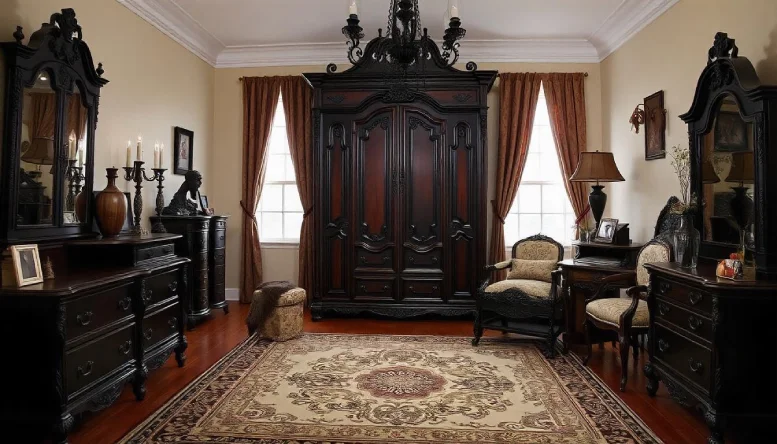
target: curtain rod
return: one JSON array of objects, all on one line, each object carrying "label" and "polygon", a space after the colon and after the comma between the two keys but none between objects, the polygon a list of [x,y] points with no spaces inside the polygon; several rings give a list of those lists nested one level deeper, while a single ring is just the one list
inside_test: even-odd
[{"label": "curtain rod", "polygon": [[[587,72],[583,72],[584,77],[589,77],[589,73]],[[239,77],[239,79],[238,80],[242,82],[243,81],[245,77]]]},{"label": "curtain rod", "polygon": [[[585,72],[581,73],[585,76],[583,77],[587,77],[585,78],[589,77],[589,73],[587,72]],[[498,76],[501,76],[502,73],[499,73]]]}]

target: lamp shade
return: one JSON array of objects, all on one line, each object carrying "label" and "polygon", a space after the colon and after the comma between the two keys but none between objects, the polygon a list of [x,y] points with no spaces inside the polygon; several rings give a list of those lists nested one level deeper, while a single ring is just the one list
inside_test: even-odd
[{"label": "lamp shade", "polygon": [[569,180],[575,182],[610,182],[625,181],[625,180],[618,169],[613,157],[612,153],[595,151],[597,152],[584,152],[580,153],[578,165],[575,171],[572,175]]},{"label": "lamp shade", "polygon": [[52,165],[54,157],[54,146],[53,139],[47,138],[34,138],[31,143],[29,148],[24,153],[21,157],[22,161],[32,164],[43,165]]},{"label": "lamp shade", "polygon": [[752,151],[740,152],[732,154],[732,165],[728,176],[725,180],[729,182],[747,183],[750,184],[754,183],[754,155]]},{"label": "lamp shade", "polygon": [[703,161],[702,164],[702,184],[712,184],[719,183],[720,179],[715,170],[713,164],[709,161]]}]

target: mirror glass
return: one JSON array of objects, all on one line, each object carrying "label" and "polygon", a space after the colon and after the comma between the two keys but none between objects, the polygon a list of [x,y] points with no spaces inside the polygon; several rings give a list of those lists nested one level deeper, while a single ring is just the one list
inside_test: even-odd
[{"label": "mirror glass", "polygon": [[72,94],[68,96],[66,102],[66,118],[65,133],[67,161],[64,171],[64,184],[62,188],[63,200],[63,223],[67,225],[80,224],[86,222],[86,212],[88,207],[85,186],[87,146],[87,132],[88,110],[77,83]]},{"label": "mirror glass", "polygon": [[740,108],[732,95],[726,95],[719,103],[711,131],[704,136],[703,142],[701,175],[703,195],[704,240],[741,246],[743,243],[749,249],[754,249],[755,241],[753,231],[754,195],[754,133],[753,123],[745,121],[740,113]]},{"label": "mirror glass", "polygon": [[23,94],[20,172],[17,212],[17,225],[52,225],[52,198],[54,190],[55,155],[54,140],[56,120],[57,96],[52,88],[50,75],[44,71],[40,71],[32,87],[26,87]]}]

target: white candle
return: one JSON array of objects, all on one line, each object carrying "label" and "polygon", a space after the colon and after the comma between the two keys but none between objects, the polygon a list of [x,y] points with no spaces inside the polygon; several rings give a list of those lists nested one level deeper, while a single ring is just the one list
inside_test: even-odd
[{"label": "white candle", "polygon": [[356,0],[352,0],[349,7],[349,14],[352,15],[358,15],[358,9],[357,5]]},{"label": "white candle", "polygon": [[452,19],[454,17],[458,18],[459,16],[459,11],[457,6],[453,5],[451,8],[451,15]]},{"label": "white candle", "polygon": [[80,167],[83,167],[84,165],[84,151],[81,149],[79,149],[78,152],[78,162]]},{"label": "white candle", "polygon": [[159,158],[159,143],[157,142],[154,147],[154,163],[153,161],[154,168],[158,168]]},{"label": "white candle", "polygon": [[132,141],[128,140],[126,151],[126,167],[131,167],[131,142]]},{"label": "white candle", "polygon": [[139,134],[137,142],[136,158],[137,162],[142,160],[142,138]]},{"label": "white candle", "polygon": [[69,139],[69,149],[68,158],[70,159],[74,159],[75,153],[75,140],[73,136],[72,135]]},{"label": "white candle", "polygon": [[160,145],[159,158],[159,167],[160,169],[163,168],[163,160],[164,144],[162,144]]}]

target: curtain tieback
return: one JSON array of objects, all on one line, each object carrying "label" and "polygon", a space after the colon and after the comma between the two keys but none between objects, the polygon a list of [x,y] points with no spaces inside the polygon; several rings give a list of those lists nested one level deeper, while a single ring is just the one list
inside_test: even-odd
[{"label": "curtain tieback", "polygon": [[257,222],[257,220],[256,215],[251,213],[248,209],[244,202],[245,201],[240,200],[240,205],[244,212],[246,216],[247,216],[255,222]]},{"label": "curtain tieback", "polygon": [[491,200],[492,207],[494,215],[502,224],[503,225],[506,223],[504,218],[500,215],[497,209],[496,201],[495,200]]},{"label": "curtain tieback", "polygon": [[313,205],[303,213],[303,219],[307,217],[311,214],[314,209],[315,205]]}]

